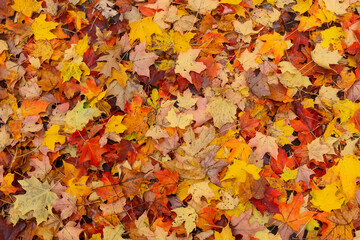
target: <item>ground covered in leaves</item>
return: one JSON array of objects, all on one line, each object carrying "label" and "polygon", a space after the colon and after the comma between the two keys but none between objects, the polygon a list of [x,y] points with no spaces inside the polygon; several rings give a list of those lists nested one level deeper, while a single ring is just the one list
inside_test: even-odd
[{"label": "ground covered in leaves", "polygon": [[257,239],[261,240],[300,239],[360,239],[360,221],[359,214],[360,192],[357,180],[360,176],[359,146],[360,128],[360,69],[360,18],[358,12],[360,5],[356,0],[147,0],[0,0],[0,240],[28,239],[57,240],[182,239]]}]

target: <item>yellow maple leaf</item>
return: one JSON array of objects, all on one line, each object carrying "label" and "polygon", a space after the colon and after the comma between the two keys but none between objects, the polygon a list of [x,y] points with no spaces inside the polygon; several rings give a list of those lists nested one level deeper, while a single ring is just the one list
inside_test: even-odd
[{"label": "yellow maple leaf", "polygon": [[15,175],[13,173],[9,173],[3,178],[3,182],[1,183],[0,190],[2,192],[6,195],[9,195],[11,193],[15,193],[18,189],[18,188],[13,186],[12,184],[14,180]]},{"label": "yellow maple leaf", "polygon": [[353,201],[354,199],[357,187],[356,180],[360,175],[360,162],[356,156],[354,155],[347,155],[341,160],[340,161],[335,170],[338,172],[343,192],[345,196],[349,201]]},{"label": "yellow maple leaf", "polygon": [[241,0],[220,0],[220,3],[225,3],[235,5],[239,4],[243,1]]},{"label": "yellow maple leaf", "polygon": [[106,125],[105,133],[109,132],[122,133],[127,129],[127,127],[121,123],[125,115],[120,115],[122,116],[112,116],[109,120]]},{"label": "yellow maple leaf", "polygon": [[50,40],[56,38],[58,37],[50,31],[54,29],[60,24],[58,23],[45,21],[46,15],[47,14],[41,14],[40,16],[35,19],[31,26],[31,29],[34,34],[35,40]]},{"label": "yellow maple leaf", "polygon": [[294,88],[307,87],[311,85],[311,82],[307,76],[303,76],[299,70],[293,66],[291,62],[285,61],[278,63],[282,73],[281,76],[280,81],[285,87],[290,88]]},{"label": "yellow maple leaf", "polygon": [[225,228],[223,228],[221,233],[220,233],[216,231],[215,232],[214,234],[215,240],[235,240],[235,237],[233,236],[231,228],[230,228],[228,224]]},{"label": "yellow maple leaf", "polygon": [[81,56],[87,51],[89,47],[88,40],[88,35],[86,35],[83,39],[79,40],[77,45],[75,47],[75,52],[80,56]]},{"label": "yellow maple leaf", "polygon": [[231,123],[234,122],[237,107],[233,104],[227,100],[220,97],[215,97],[211,102],[207,104],[207,108],[206,109],[210,114],[213,118],[214,124],[215,127],[220,128],[227,123]]},{"label": "yellow maple leaf", "polygon": [[81,11],[76,11],[78,12],[72,11],[71,10],[69,11],[68,12],[71,18],[73,18],[75,21],[75,26],[78,31],[81,29],[81,23],[83,22],[87,24],[89,23],[86,17],[86,16],[85,12]]},{"label": "yellow maple leaf", "polygon": [[263,44],[260,49],[260,54],[273,53],[273,54],[275,58],[275,62],[278,63],[281,59],[281,58],[284,54],[285,50],[289,48],[288,44],[286,42],[280,34],[276,32],[272,33],[274,34],[266,34],[259,37],[260,40],[265,41]]},{"label": "yellow maple leaf", "polygon": [[181,52],[178,57],[178,59],[175,66],[175,73],[179,73],[182,77],[186,78],[188,81],[192,83],[192,80],[190,75],[190,71],[193,71],[199,73],[206,69],[206,66],[201,62],[196,62],[196,59],[199,54],[201,50],[202,49],[190,49],[186,52]]},{"label": "yellow maple leaf", "polygon": [[177,215],[172,224],[173,227],[177,227],[183,224],[183,222],[188,236],[190,232],[191,232],[196,228],[196,224],[198,217],[197,213],[196,213],[195,209],[190,206],[186,207],[182,207],[171,210],[177,214]]},{"label": "yellow maple leaf", "polygon": [[333,49],[335,49],[342,50],[343,48],[343,46],[342,46],[344,42],[346,37],[346,33],[339,27],[334,26],[321,32],[322,41],[321,42],[321,46],[324,48],[326,48],[330,46],[330,44],[332,45]]},{"label": "yellow maple leaf", "polygon": [[25,16],[30,17],[32,16],[33,12],[38,12],[40,8],[42,3],[34,0],[14,0],[14,5],[11,6],[15,11],[23,13]]},{"label": "yellow maple leaf", "polygon": [[130,44],[133,44],[136,39],[139,39],[141,43],[142,42],[146,41],[147,45],[151,43],[151,35],[154,34],[162,35],[162,31],[158,24],[154,23],[152,19],[152,17],[147,17],[137,21],[130,24],[129,25],[130,29],[129,38]]},{"label": "yellow maple leaf", "polygon": [[183,52],[187,52],[190,48],[191,50],[190,40],[197,34],[190,32],[188,32],[184,34],[178,33],[180,32],[175,32],[171,31],[174,43],[174,45],[173,47],[175,52],[178,53]]},{"label": "yellow maple leaf", "polygon": [[337,17],[336,16],[333,12],[331,12],[325,8],[324,4],[320,1],[319,0],[318,4],[313,4],[309,10],[308,12],[313,16],[320,20],[321,22],[321,24],[330,22],[335,21]]},{"label": "yellow maple leaf", "polygon": [[82,73],[81,68],[80,70],[79,64],[78,64],[74,62],[64,62],[62,67],[61,70],[61,77],[62,77],[64,82],[67,81],[69,81],[73,76],[76,80],[80,81],[80,80]]},{"label": "yellow maple leaf", "polygon": [[309,10],[312,4],[312,0],[297,0],[297,4],[292,7],[292,9],[300,13],[301,14],[302,14]]},{"label": "yellow maple leaf", "polygon": [[52,210],[51,206],[58,197],[55,193],[51,191],[51,185],[46,181],[42,182],[33,176],[31,178],[27,178],[23,180],[18,181],[26,192],[25,194],[19,195],[16,196],[16,200],[14,203],[14,208],[20,211],[24,215],[31,211],[32,211],[32,217],[35,217],[36,221],[38,225],[43,222],[47,220],[49,215],[52,214]]},{"label": "yellow maple leaf", "polygon": [[298,173],[298,169],[292,170],[286,166],[285,166],[283,170],[283,174],[280,175],[282,180],[287,181],[292,179],[296,179]]},{"label": "yellow maple leaf", "polygon": [[321,24],[320,20],[313,16],[308,17],[306,16],[302,16],[300,19],[300,23],[298,27],[298,30],[301,32],[307,31],[311,29],[316,27],[320,27],[321,25]]},{"label": "yellow maple leaf", "polygon": [[217,0],[188,0],[188,5],[187,7],[192,10],[195,11],[199,12],[201,14],[207,14],[205,13],[210,12],[215,9],[216,9],[219,4],[219,1]]},{"label": "yellow maple leaf", "polygon": [[35,49],[32,55],[34,56],[32,57],[41,57],[43,61],[50,59],[54,51],[50,42],[51,41],[45,40],[39,40],[35,42]]},{"label": "yellow maple leaf", "polygon": [[188,190],[188,194],[192,194],[192,198],[196,203],[201,204],[202,200],[201,199],[202,197],[209,198],[215,197],[215,195],[209,185],[210,181],[206,180],[206,181],[199,182],[191,185]]},{"label": "yellow maple leaf", "polygon": [[43,141],[43,145],[47,146],[51,151],[54,151],[55,147],[55,143],[57,143],[64,144],[66,140],[66,136],[65,136],[58,134],[60,127],[59,125],[52,125],[46,132]]},{"label": "yellow maple leaf", "polygon": [[86,185],[87,179],[88,181],[89,176],[82,176],[78,181],[74,178],[70,179],[68,183],[68,187],[65,191],[77,197],[78,199],[82,197],[82,196],[86,196],[92,193],[93,192],[91,188],[90,187]]},{"label": "yellow maple leaf", "polygon": [[310,202],[320,210],[324,211],[329,212],[334,209],[340,209],[342,204],[343,203],[345,199],[343,195],[339,192],[339,190],[335,184],[329,184],[331,185],[327,185],[324,189],[318,190],[312,190],[311,193],[312,198]]},{"label": "yellow maple leaf", "polygon": [[193,115],[191,114],[179,113],[177,114],[174,107],[170,109],[166,118],[167,122],[168,120],[170,124],[170,127],[177,127],[181,129],[185,129],[188,125],[190,125],[193,119]]},{"label": "yellow maple leaf", "polygon": [[328,46],[324,48],[323,46],[322,48],[322,44],[317,44],[315,48],[311,53],[311,56],[314,62],[320,66],[327,69],[331,69],[330,65],[328,64],[337,64],[338,62],[342,57],[338,52],[337,50],[333,51],[330,51]]},{"label": "yellow maple leaf", "polygon": [[235,159],[233,164],[230,166],[229,167],[223,180],[231,179],[235,178],[237,181],[241,182],[245,182],[246,178],[246,172],[251,174],[256,180],[260,178],[259,171],[260,173],[261,169],[252,164],[248,164],[244,161]]}]

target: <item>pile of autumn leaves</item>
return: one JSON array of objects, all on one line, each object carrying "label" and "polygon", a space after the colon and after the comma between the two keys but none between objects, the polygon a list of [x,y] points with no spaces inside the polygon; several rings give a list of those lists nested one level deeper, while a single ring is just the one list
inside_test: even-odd
[{"label": "pile of autumn leaves", "polygon": [[113,0],[0,0],[0,196],[1,200],[0,239],[53,239],[66,240],[87,239],[96,240],[130,239],[352,239],[358,237],[360,192],[356,182],[360,176],[359,145],[360,127],[359,78],[360,46],[359,3],[354,0],[219,0],[151,0],[147,1]]}]

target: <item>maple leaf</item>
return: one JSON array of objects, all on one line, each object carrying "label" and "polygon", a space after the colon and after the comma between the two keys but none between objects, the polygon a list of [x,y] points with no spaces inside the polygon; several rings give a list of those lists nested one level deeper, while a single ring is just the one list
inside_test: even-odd
[{"label": "maple leaf", "polygon": [[80,79],[83,73],[80,68],[79,64],[75,62],[65,62],[62,67],[61,70],[61,76],[63,79],[63,81],[69,81],[72,77],[77,80],[80,81]]},{"label": "maple leaf", "polygon": [[53,204],[54,209],[61,212],[61,219],[65,219],[69,217],[74,213],[77,211],[77,201],[76,197],[71,194],[66,192],[63,192],[61,193],[62,197],[61,199],[57,199]]},{"label": "maple leaf", "polygon": [[224,239],[225,240],[235,240],[235,237],[233,236],[231,228],[230,228],[228,224],[226,227],[222,229],[221,233],[220,233],[216,231],[215,230],[214,236],[216,240]]},{"label": "maple leaf", "polygon": [[45,145],[52,151],[56,150],[55,149],[55,143],[57,143],[64,144],[66,140],[66,136],[65,136],[58,134],[60,127],[59,125],[53,125],[46,131],[45,136],[43,141],[43,145]]},{"label": "maple leaf", "polygon": [[24,100],[21,105],[21,109],[20,107],[21,112],[21,116],[25,118],[25,117],[29,116],[38,115],[42,112],[45,112],[47,107],[49,104],[49,102],[47,102],[40,100]]},{"label": "maple leaf", "polygon": [[[85,12],[81,11],[68,11],[69,15],[69,19],[68,17],[67,22],[74,22],[77,30],[80,30],[81,28],[82,23],[87,24],[89,24],[89,22],[86,18],[86,16]],[[81,55],[83,54],[78,54]]]},{"label": "maple leaf", "polygon": [[92,193],[92,191],[90,187],[86,185],[87,179],[88,181],[89,176],[83,176],[78,180],[77,180],[74,178],[70,179],[68,183],[68,187],[65,191],[65,192],[69,193],[74,196],[75,196],[79,199],[84,196],[87,196]]},{"label": "maple leaf", "polygon": [[251,236],[258,231],[264,230],[264,226],[260,225],[258,222],[254,222],[250,224],[249,219],[251,217],[252,211],[251,209],[244,212],[238,217],[236,217],[232,216],[230,222],[233,229],[233,230],[234,235],[238,235],[241,234],[243,239],[250,239],[250,235]]},{"label": "maple leaf", "polygon": [[5,177],[3,177],[3,182],[1,183],[0,190],[1,191],[6,195],[9,195],[11,193],[15,193],[18,189],[18,188],[13,186],[12,184],[14,180],[15,174],[11,173],[7,173]]},{"label": "maple leaf", "polygon": [[324,48],[328,47],[331,45],[336,51],[336,49],[341,50],[343,49],[342,44],[342,43],[345,39],[346,35],[342,30],[340,27],[336,27],[334,26],[321,32],[321,36],[323,40],[321,42],[321,46]]},{"label": "maple leaf", "polygon": [[265,74],[260,73],[257,75],[255,75],[255,73],[251,71],[247,71],[246,76],[248,83],[249,81],[249,86],[252,92],[259,97],[268,96],[270,95],[270,91],[267,78]]},{"label": "maple leaf", "polygon": [[309,153],[309,157],[310,159],[314,159],[320,162],[323,162],[324,160],[323,155],[324,155],[331,152],[331,148],[325,143],[320,139],[322,138],[318,138],[314,140],[309,144],[307,146]]},{"label": "maple leaf", "polygon": [[75,226],[77,225],[76,222],[72,221],[69,221],[64,227],[63,229],[56,234],[59,239],[60,240],[74,240],[79,239],[79,235],[85,230],[83,229]]},{"label": "maple leaf", "polygon": [[280,203],[279,205],[279,209],[281,213],[282,214],[275,214],[272,218],[287,224],[288,225],[293,229],[297,231],[300,229],[300,225],[305,224],[307,223],[310,218],[315,214],[311,213],[313,212],[307,211],[300,213],[300,209],[305,202],[301,193],[297,193],[297,195],[293,198],[292,202],[288,204],[286,203]]},{"label": "maple leaf", "polygon": [[41,2],[38,2],[34,0],[26,1],[28,0],[15,0],[14,3],[15,4],[11,6],[15,11],[22,12],[25,16],[30,17],[31,17],[34,12],[38,12],[41,6]]},{"label": "maple leaf", "polygon": [[259,172],[261,171],[259,168],[252,164],[246,164],[246,162],[241,160],[234,160],[233,164],[229,166],[225,176],[222,180],[230,179],[234,178],[239,182],[245,182],[246,178],[246,172],[250,173],[253,177],[255,179],[259,179],[260,177]]},{"label": "maple leaf", "polygon": [[51,186],[47,181],[41,182],[33,176],[31,178],[18,181],[26,192],[26,194],[16,196],[16,200],[14,203],[14,208],[19,210],[22,214],[26,214],[31,211],[33,211],[33,215],[35,218],[38,225],[43,222],[47,220],[48,216],[52,214],[51,206],[58,197],[55,193],[51,191]]},{"label": "maple leaf", "polygon": [[52,167],[48,158],[47,157],[43,157],[42,161],[36,158],[31,158],[30,161],[30,165],[34,167],[35,169],[34,171],[30,172],[28,172],[29,177],[33,176],[40,179],[44,179],[48,173],[52,170]]},{"label": "maple leaf", "polygon": [[315,63],[322,67],[327,69],[331,69],[330,64],[337,64],[338,62],[342,57],[336,50],[334,51],[330,51],[328,46],[325,48],[323,48],[321,44],[317,44],[315,47],[315,48],[311,53],[312,58]]},{"label": "maple leaf", "polygon": [[188,236],[189,236],[189,233],[193,231],[196,227],[196,222],[198,218],[198,216],[195,210],[195,209],[190,206],[186,207],[182,207],[171,210],[177,214],[175,215],[177,215],[172,224],[173,227],[177,227],[183,224],[183,222]]},{"label": "maple leaf", "polygon": [[152,108],[142,105],[143,101],[140,95],[136,95],[132,100],[131,103],[126,103],[125,110],[127,114],[122,123],[128,128],[125,130],[125,134],[133,134],[134,132],[135,138],[144,136],[147,131],[149,127],[147,123],[148,115],[151,109]]},{"label": "maple leaf", "polygon": [[317,219],[326,224],[322,229],[321,234],[321,240],[330,239],[335,239],[337,238],[347,240],[353,239],[353,228],[354,230],[353,220],[358,218],[359,209],[357,208],[348,209],[348,208],[343,206],[341,210],[335,210],[330,214],[325,212],[317,214],[314,218]]},{"label": "maple leaf", "polygon": [[298,168],[298,172],[295,180],[296,182],[303,181],[309,185],[310,181],[310,176],[316,173],[311,169],[310,169],[305,165],[302,166]]},{"label": "maple leaf", "polygon": [[138,195],[141,193],[141,187],[145,180],[144,179],[144,173],[139,172],[125,168],[122,168],[122,171],[119,184],[122,188],[123,193],[126,197]]},{"label": "maple leaf", "polygon": [[186,78],[192,84],[192,80],[190,75],[190,71],[195,71],[193,72],[199,73],[206,69],[206,66],[201,62],[196,62],[196,59],[199,54],[201,50],[202,49],[190,49],[186,52],[181,52],[178,56],[175,67],[175,73],[179,73],[182,77]]},{"label": "maple leaf", "polygon": [[281,58],[284,54],[285,50],[289,48],[288,44],[279,33],[275,32],[272,34],[266,34],[259,37],[260,40],[265,41],[262,45],[260,49],[260,53],[262,54],[269,53],[269,52],[273,53],[275,58],[275,62],[278,63],[281,59]]},{"label": "maple leaf", "polygon": [[108,132],[123,133],[127,128],[126,126],[121,123],[123,119],[125,116],[123,115],[121,116],[112,116],[109,120],[106,125],[106,128],[105,133]]},{"label": "maple leaf", "polygon": [[201,199],[202,197],[209,198],[215,197],[215,195],[211,188],[209,186],[209,181],[203,181],[198,183],[192,184],[188,190],[188,194],[191,194],[193,199],[195,203],[201,204]]},{"label": "maple leaf", "polygon": [[123,239],[121,235],[126,232],[125,231],[124,227],[122,225],[118,225],[114,227],[109,225],[110,226],[106,226],[103,230],[104,237],[103,240],[112,240],[116,239],[123,240]]},{"label": "maple leaf", "polygon": [[57,36],[50,31],[54,29],[60,24],[53,22],[49,22],[45,21],[46,15],[47,14],[41,14],[40,16],[35,19],[31,26],[31,29],[34,34],[35,40],[51,40],[57,37]]},{"label": "maple leaf", "polygon": [[196,11],[200,13],[201,14],[207,14],[205,13],[210,12],[215,9],[216,9],[219,4],[220,3],[216,0],[189,0],[188,3],[187,7],[194,11]]},{"label": "maple leaf", "polygon": [[334,209],[340,209],[345,199],[343,195],[340,193],[339,195],[339,190],[335,184],[330,184],[332,185],[326,185],[324,189],[318,190],[312,190],[311,195],[312,197],[311,202],[318,208],[323,211],[329,212]]},{"label": "maple leaf", "polygon": [[134,51],[130,53],[130,60],[132,61],[133,65],[133,71],[140,75],[148,77],[150,76],[150,72],[149,67],[154,64],[155,60],[159,57],[154,53],[149,53],[145,52],[146,46],[145,42],[143,42],[136,46]]},{"label": "maple leaf", "polygon": [[193,117],[191,114],[181,113],[176,113],[174,108],[175,107],[171,108],[166,117],[166,120],[169,121],[170,125],[170,127],[177,127],[181,129],[185,129],[188,125],[190,125],[193,119]]},{"label": "maple leaf", "polygon": [[151,35],[154,34],[162,35],[162,31],[158,25],[158,24],[154,23],[152,17],[146,17],[142,19],[129,24],[130,29],[129,38],[130,44],[133,44],[136,39],[139,39],[141,43],[145,41],[146,39],[146,43],[149,44],[151,43]]},{"label": "maple leaf", "polygon": [[177,188],[177,184],[179,180],[179,176],[178,173],[172,173],[170,170],[166,169],[165,170],[154,172],[154,174],[157,178],[159,182],[153,185],[153,191],[157,191],[158,192],[166,194],[164,195],[169,195],[175,193]]},{"label": "maple leaf", "polygon": [[206,169],[206,173],[209,178],[211,182],[218,186],[222,186],[221,185],[218,174],[222,171],[222,169],[225,167],[229,165],[229,163],[222,160],[217,161],[213,158],[215,157],[215,152],[213,151],[211,152],[204,157],[206,158],[202,161],[201,162],[201,166],[202,168]]},{"label": "maple leaf", "polygon": [[324,1],[326,8],[326,9],[339,15],[341,15],[345,14],[347,9],[350,5],[350,2],[348,1],[330,0],[326,0]]},{"label": "maple leaf", "polygon": [[105,172],[101,179],[102,183],[103,181],[103,186],[100,187],[95,189],[95,191],[101,198],[109,201],[109,203],[113,203],[115,201],[119,199],[124,195],[122,191],[121,187],[119,183],[119,179],[113,177],[107,172]]},{"label": "maple leaf", "polygon": [[277,158],[278,156],[278,152],[277,139],[273,137],[264,135],[260,132],[256,132],[256,136],[249,141],[248,145],[251,147],[255,147],[257,148],[253,151],[260,157],[263,157],[268,151],[272,157]]},{"label": "maple leaf", "polygon": [[82,102],[78,102],[74,108],[66,113],[65,120],[65,132],[69,133],[73,133],[77,130],[81,130],[85,127],[87,123],[95,117],[98,117],[101,113],[101,111],[95,107],[89,108],[84,108],[85,101],[80,101]]},{"label": "maple leaf", "polygon": [[105,62],[105,64],[100,72],[100,73],[104,74],[105,77],[110,77],[112,74],[112,70],[113,68],[120,72],[121,71],[121,67],[122,65],[118,63],[118,60],[120,60],[120,54],[123,53],[123,49],[120,47],[114,47],[116,48],[107,50],[107,54],[108,52],[109,54],[102,56],[98,58],[98,62]]},{"label": "maple leaf", "polygon": [[100,136],[97,136],[87,141],[81,149],[81,153],[79,159],[79,164],[81,164],[87,161],[90,161],[90,164],[97,167],[100,163],[102,159],[102,154],[106,153],[108,151],[107,150],[101,147],[99,142],[100,140]]},{"label": "maple leaf", "polygon": [[225,124],[234,122],[234,120],[236,112],[237,107],[233,104],[226,100],[220,97],[215,97],[211,102],[207,104],[207,110],[213,118],[215,127],[220,128]]}]

